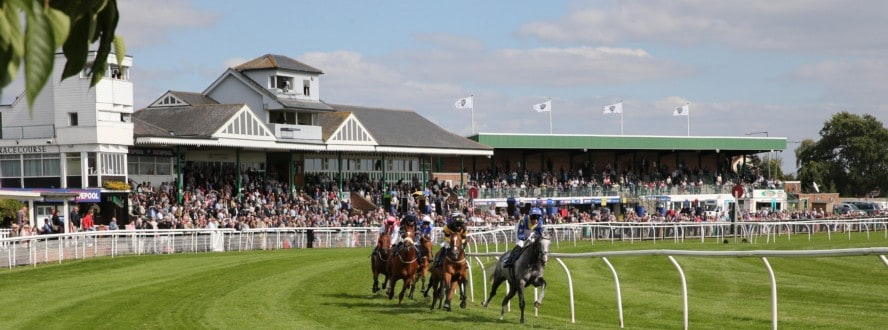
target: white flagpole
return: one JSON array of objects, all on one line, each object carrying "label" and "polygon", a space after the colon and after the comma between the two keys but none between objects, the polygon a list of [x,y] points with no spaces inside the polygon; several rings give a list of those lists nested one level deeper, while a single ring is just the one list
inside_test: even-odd
[{"label": "white flagpole", "polygon": [[687,103],[688,107],[687,122],[687,136],[691,135],[690,134],[689,123],[690,114],[689,107],[689,103]]},{"label": "white flagpole", "polygon": [[551,103],[551,99],[550,97],[548,101],[549,103],[549,119],[550,123],[549,124],[550,130],[550,134],[554,133],[553,132],[552,125],[552,110]]},{"label": "white flagpole", "polygon": [[471,110],[471,121],[472,133],[474,136],[475,132],[474,111],[474,103],[473,94],[470,94],[470,98],[472,99],[472,106],[470,110]]},{"label": "white flagpole", "polygon": [[620,101],[621,105],[621,109],[620,113],[621,117],[621,136],[624,135],[623,130],[623,113],[622,104],[623,100]]}]

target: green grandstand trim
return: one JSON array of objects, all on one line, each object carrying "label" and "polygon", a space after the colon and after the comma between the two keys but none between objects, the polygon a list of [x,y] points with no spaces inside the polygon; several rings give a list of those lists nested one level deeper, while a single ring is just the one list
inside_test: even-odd
[{"label": "green grandstand trim", "polygon": [[752,152],[781,151],[786,149],[788,139],[784,137],[723,137],[701,136],[628,136],[594,135],[544,134],[480,133],[467,138],[497,149],[579,149],[602,150],[715,150]]}]

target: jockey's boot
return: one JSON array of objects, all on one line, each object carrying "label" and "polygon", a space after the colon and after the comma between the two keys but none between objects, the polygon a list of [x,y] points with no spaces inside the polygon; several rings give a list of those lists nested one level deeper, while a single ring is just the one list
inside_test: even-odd
[{"label": "jockey's boot", "polygon": [[504,269],[505,268],[510,268],[512,265],[519,249],[518,247],[515,247],[510,253],[503,264]]}]

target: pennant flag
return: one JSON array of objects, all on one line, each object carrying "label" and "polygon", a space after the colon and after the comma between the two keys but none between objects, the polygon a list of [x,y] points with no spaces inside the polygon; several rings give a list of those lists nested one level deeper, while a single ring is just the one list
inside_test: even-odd
[{"label": "pennant flag", "polygon": [[533,109],[537,111],[538,112],[546,112],[551,111],[551,100],[548,101],[543,103],[533,105]]},{"label": "pennant flag", "polygon": [[676,107],[673,113],[674,116],[689,116],[689,104],[684,105],[679,107]]},{"label": "pennant flag", "polygon": [[623,112],[623,101],[618,103],[607,106],[604,107],[603,113],[606,114],[619,114]]},{"label": "pennant flag", "polygon": [[471,97],[462,98],[456,101],[454,106],[458,109],[468,109],[473,108],[473,96],[469,96]]}]

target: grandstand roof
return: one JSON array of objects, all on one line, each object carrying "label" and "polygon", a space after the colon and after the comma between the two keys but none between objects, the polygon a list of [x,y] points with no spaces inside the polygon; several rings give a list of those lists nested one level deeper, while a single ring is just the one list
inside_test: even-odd
[{"label": "grandstand roof", "polygon": [[607,150],[714,150],[755,152],[776,151],[785,150],[787,145],[787,137],[746,137],[684,136],[590,135],[562,134],[529,134],[507,133],[479,133],[468,138],[496,149],[584,149]]}]

